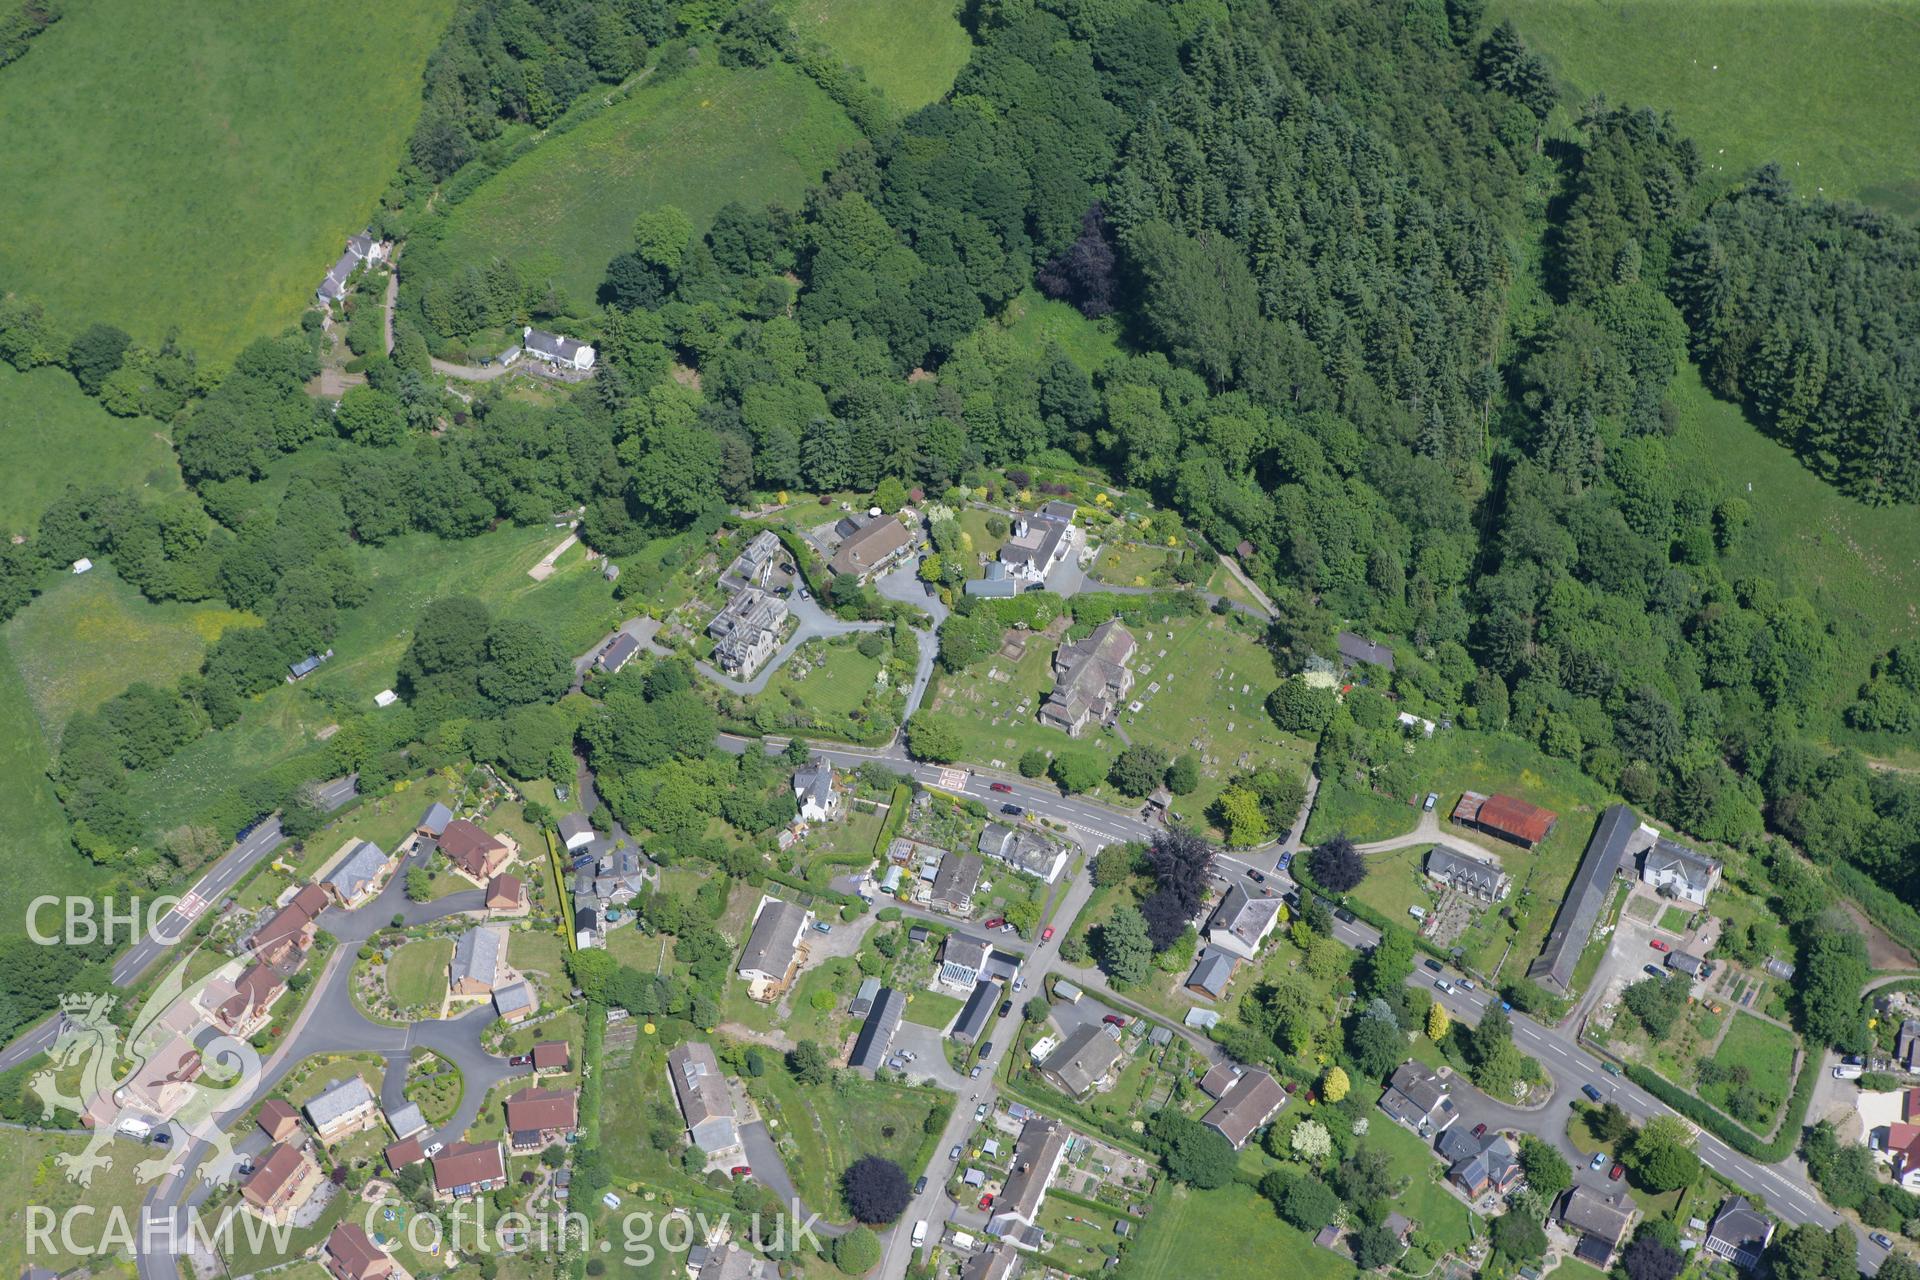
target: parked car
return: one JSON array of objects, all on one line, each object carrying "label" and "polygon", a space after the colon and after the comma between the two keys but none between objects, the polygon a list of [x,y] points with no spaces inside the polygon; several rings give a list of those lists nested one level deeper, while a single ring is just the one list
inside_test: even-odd
[{"label": "parked car", "polygon": [[1429,958],[1423,961],[1424,967],[1435,973],[1440,973],[1444,971],[1441,963],[1437,959]]},{"label": "parked car", "polygon": [[[1045,942],[1050,940],[1054,934],[1055,930],[1053,926],[1049,925],[1042,930],[1041,937],[1041,941]],[[1016,980],[1016,986],[1018,986],[1018,980]]]},{"label": "parked car", "polygon": [[509,1065],[513,1067],[526,1067],[532,1065],[533,1060],[530,1054],[511,1056],[509,1060]]},{"label": "parked car", "polygon": [[751,1167],[746,1165],[732,1166],[731,1173],[733,1177],[740,1178],[746,1178],[751,1177],[752,1173]]},{"label": "parked car", "polygon": [[444,1147],[444,1143],[436,1141],[423,1148],[423,1156],[431,1157],[439,1153]]},{"label": "parked car", "polygon": [[976,1063],[969,1071],[969,1079],[978,1079],[981,1075],[984,1068],[981,1064]]},{"label": "parked car", "polygon": [[1289,868],[1294,856],[1292,851],[1283,851],[1277,865],[1279,870],[1284,871]]},{"label": "parked car", "polygon": [[1484,1122],[1475,1126],[1472,1131],[1472,1136],[1476,1138],[1482,1137],[1487,1131],[1488,1125]]},{"label": "parked car", "polygon": [[1582,1086],[1582,1092],[1591,1102],[1598,1103],[1602,1101],[1602,1095],[1599,1089],[1591,1084],[1586,1084]]},{"label": "parked car", "polygon": [[1670,946],[1661,939],[1656,938],[1650,940],[1650,946],[1655,950],[1665,953],[1671,950]]},{"label": "parked car", "polygon": [[1437,793],[1428,792],[1423,805],[1423,811],[1428,812],[1432,812],[1435,810],[1439,797]]},{"label": "parked car", "polygon": [[1884,1233],[1878,1232],[1874,1232],[1869,1237],[1872,1242],[1883,1249],[1891,1250],[1893,1245],[1892,1240]]},{"label": "parked car", "polygon": [[1660,978],[1664,977],[1664,973],[1660,966],[1652,964],[1647,964],[1643,966],[1643,972],[1654,978]]},{"label": "parked car", "polygon": [[985,1193],[981,1197],[978,1203],[978,1207],[983,1210],[990,1208],[994,1200],[993,1193]]},{"label": "parked car", "polygon": [[998,929],[1006,923],[1004,917],[996,917],[985,922],[982,927],[989,931]]},{"label": "parked car", "polygon": [[996,1017],[1005,1018],[1010,1013],[1012,1006],[1012,1001],[1009,999],[1002,1002],[998,1009]]},{"label": "parked car", "polygon": [[1624,1166],[1619,1163],[1615,1163],[1610,1170],[1608,1176],[1610,1180],[1617,1181],[1624,1175]]},{"label": "parked car", "polygon": [[161,1128],[154,1131],[148,1140],[154,1145],[167,1146],[171,1145],[171,1131],[165,1128]]},{"label": "parked car", "polygon": [[832,926],[828,922],[822,921],[816,921],[813,927],[815,931],[824,934],[830,934],[832,931]]},{"label": "parked car", "polygon": [[1344,923],[1351,924],[1357,922],[1357,917],[1348,909],[1342,907],[1334,910],[1333,914],[1336,919]]},{"label": "parked car", "polygon": [[1015,816],[1020,816],[1024,813],[1020,806],[1012,804],[1003,804],[1001,807],[1001,812],[1006,815]]},{"label": "parked car", "polygon": [[977,1057],[980,1061],[984,1061],[991,1057],[993,1049],[993,1041],[982,1041]]},{"label": "parked car", "polygon": [[1832,1068],[1832,1077],[1837,1080],[1848,1080],[1859,1079],[1865,1073],[1862,1066],[1851,1064],[1843,1063]]},{"label": "parked car", "polygon": [[1608,1160],[1608,1155],[1603,1151],[1595,1153],[1590,1162],[1590,1169],[1597,1170],[1605,1166]]},{"label": "parked car", "polygon": [[961,1145],[956,1144],[950,1149],[949,1156],[950,1161],[957,1162],[961,1155],[962,1149]]},{"label": "parked car", "polygon": [[918,1248],[925,1244],[928,1232],[928,1225],[925,1219],[915,1221],[911,1237],[911,1243],[914,1248]]},{"label": "parked car", "polygon": [[928,1179],[925,1175],[921,1175],[917,1180],[914,1189],[914,1193],[916,1196],[924,1192],[928,1184]]},{"label": "parked car", "polygon": [[1500,1006],[1501,1010],[1506,1013],[1511,1013],[1513,1009],[1511,1003],[1505,1000],[1500,1000]]},{"label": "parked car", "polygon": [[1603,1070],[1613,1076],[1618,1077],[1623,1074],[1622,1069],[1618,1064],[1611,1061],[1603,1061],[1601,1064]]},{"label": "parked car", "polygon": [[1453,984],[1445,978],[1440,978],[1435,981],[1435,985],[1436,989],[1445,994],[1452,994],[1455,989]]},{"label": "parked car", "polygon": [[1457,985],[1460,990],[1471,992],[1476,990],[1475,983],[1470,979],[1466,978],[1462,978],[1457,981]]},{"label": "parked car", "polygon": [[990,790],[997,793],[1003,793],[1010,794],[1012,791],[1012,786],[1004,782],[994,782],[990,784]]},{"label": "parked car", "polygon": [[1102,1020],[1105,1024],[1111,1025],[1117,1028],[1123,1028],[1127,1026],[1129,1020],[1124,1016],[1110,1013],[1104,1016]]},{"label": "parked car", "polygon": [[1256,883],[1264,884],[1266,878],[1264,874],[1257,870],[1250,870],[1247,874],[1249,879]]}]

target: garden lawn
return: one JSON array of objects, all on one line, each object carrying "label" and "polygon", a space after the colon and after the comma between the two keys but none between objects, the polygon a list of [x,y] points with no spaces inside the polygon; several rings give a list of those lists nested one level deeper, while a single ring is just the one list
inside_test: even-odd
[{"label": "garden lawn", "polygon": [[137,491],[145,501],[182,489],[182,481],[163,425],[145,417],[121,419],[106,413],[63,369],[43,368],[24,373],[0,363],[0,450],[8,460],[0,475],[0,534],[31,533],[44,509],[70,485],[106,486]]},{"label": "garden lawn", "polygon": [[1313,1247],[1311,1237],[1281,1220],[1268,1202],[1249,1186],[1237,1182],[1216,1190],[1198,1191],[1166,1181],[1155,1199],[1153,1214],[1140,1226],[1131,1254],[1134,1274],[1153,1277],[1193,1274],[1196,1262],[1230,1255],[1236,1272],[1259,1276],[1286,1275],[1292,1280],[1346,1280],[1355,1272],[1349,1256]]},{"label": "garden lawn", "polygon": [[438,256],[452,264],[484,263],[498,256],[514,261],[524,279],[553,278],[563,286],[574,308],[590,307],[609,260],[631,247],[634,218],[640,211],[672,203],[703,228],[729,199],[757,206],[774,200],[796,208],[806,187],[824,173],[842,147],[858,140],[859,134],[840,108],[800,72],[784,62],[762,69],[727,69],[707,63],[661,84],[642,83],[631,97],[567,133],[553,135],[476,190],[452,211]]},{"label": "garden lawn", "polygon": [[851,642],[843,644],[815,642],[802,648],[818,658],[805,676],[796,680],[790,676],[791,659],[770,680],[762,698],[787,700],[797,707],[842,717],[861,706],[881,667],[881,660],[863,657]]},{"label": "garden lawn", "polygon": [[1104,543],[1089,574],[1102,583],[1120,586],[1146,586],[1162,584],[1161,572],[1171,566],[1179,552],[1163,546],[1115,540]]},{"label": "garden lawn", "polygon": [[1046,1233],[1048,1244],[1047,1261],[1049,1265],[1082,1275],[1094,1275],[1103,1267],[1109,1255],[1118,1253],[1122,1238],[1114,1232],[1115,1223],[1126,1215],[1112,1208],[1096,1209],[1055,1196],[1045,1201],[1035,1224]]},{"label": "garden lawn", "polygon": [[947,1027],[963,1006],[963,1000],[937,992],[921,990],[912,993],[904,1015],[906,1021],[938,1029]]},{"label": "garden lawn", "polygon": [[[72,848],[66,818],[48,775],[54,753],[42,730],[4,629],[0,629],[0,827],[9,837],[0,846],[0,919],[21,923],[29,900],[40,895],[92,894],[105,888],[110,877]],[[4,1202],[24,1205],[24,1199]]]},{"label": "garden lawn", "polygon": [[291,0],[270,6],[229,0],[167,6],[138,0],[77,0],[0,79],[0,116],[9,126],[0,142],[1,273],[9,287],[39,298],[75,330],[93,321],[114,322],[145,343],[158,344],[173,327],[202,357],[224,362],[250,340],[291,324],[389,181],[420,109],[422,69],[454,10],[453,0],[396,5],[374,0]]},{"label": "garden lawn", "polygon": [[1362,1142],[1389,1155],[1393,1174],[1408,1179],[1407,1189],[1395,1199],[1395,1208],[1418,1223],[1418,1233],[1426,1237],[1436,1254],[1465,1247],[1475,1232],[1468,1224],[1476,1215],[1447,1189],[1442,1181],[1444,1170],[1428,1143],[1376,1112]]},{"label": "garden lawn", "polygon": [[1563,100],[1572,105],[1603,91],[1611,101],[1673,110],[1681,130],[1699,143],[1708,181],[1736,178],[1761,163],[1776,159],[1803,194],[1854,197],[1909,215],[1920,209],[1920,115],[1912,111],[1911,69],[1920,61],[1920,28],[1911,5],[1890,0],[1851,0],[1839,5],[1787,0],[1495,0],[1488,22],[1511,17],[1528,43],[1545,54],[1564,83]]},{"label": "garden lawn", "polygon": [[[1723,1068],[1746,1067],[1753,1089],[1778,1101],[1785,1101],[1791,1084],[1791,1073],[1796,1044],[1792,1032],[1742,1011],[1735,1011],[1730,1025],[1712,1058]],[[1728,1111],[1729,1086],[1723,1082],[1699,1086],[1700,1097],[1723,1111]],[[1763,1133],[1772,1127],[1770,1123],[1755,1129]]]},{"label": "garden lawn", "polygon": [[196,603],[151,603],[114,573],[111,563],[101,563],[85,575],[60,577],[46,592],[7,623],[5,628],[48,740],[57,743],[71,715],[94,710],[138,680],[166,689],[199,669],[206,648],[230,627],[260,625],[258,618],[215,601]]},{"label": "garden lawn", "polygon": [[1686,909],[1671,905],[1661,912],[1658,922],[1658,928],[1675,933],[1683,933],[1687,930],[1693,913]]},{"label": "garden lawn", "polygon": [[1385,854],[1370,855],[1366,859],[1368,874],[1350,896],[1404,927],[1412,928],[1416,925],[1407,911],[1411,905],[1431,910],[1437,900],[1430,890],[1423,870],[1427,854],[1432,846],[1417,846]]},{"label": "garden lawn", "polygon": [[409,942],[398,949],[388,963],[386,978],[389,994],[395,1004],[403,1008],[437,1003],[446,990],[447,969],[454,945],[450,939],[428,939]]},{"label": "garden lawn", "polygon": [[858,67],[900,110],[909,111],[942,97],[971,53],[971,40],[957,19],[957,7],[949,0],[792,0],[787,15],[799,35],[817,37],[832,47],[845,62]]},{"label": "garden lawn", "polygon": [[[1869,507],[1844,496],[1802,466],[1788,450],[1753,427],[1737,406],[1715,399],[1701,384],[1695,367],[1686,364],[1668,394],[1677,411],[1678,430],[1668,447],[1676,473],[1720,477],[1723,486],[1714,497],[1737,494],[1750,504],[1755,522],[1722,561],[1729,576],[1764,575],[1810,601],[1818,615],[1832,623],[1841,638],[1838,660],[1827,686],[1834,709],[1852,701],[1875,656],[1896,644],[1920,638],[1920,617],[1909,606],[1920,594],[1920,506]],[[1843,728],[1835,715],[1825,727],[1833,738],[1874,755],[1895,757],[1920,765],[1920,752],[1909,738],[1861,734]]]},{"label": "garden lawn", "polygon": [[912,1179],[922,1171],[913,1161],[923,1142],[923,1122],[943,1095],[940,1091],[861,1079],[844,1087],[809,1089],[800,1086],[783,1070],[775,1069],[747,1085],[772,1097],[774,1106],[762,1109],[777,1119],[776,1138],[793,1146],[786,1154],[788,1170],[803,1203],[833,1220],[845,1219],[839,1188],[840,1175],[860,1156],[874,1154],[896,1161]]}]

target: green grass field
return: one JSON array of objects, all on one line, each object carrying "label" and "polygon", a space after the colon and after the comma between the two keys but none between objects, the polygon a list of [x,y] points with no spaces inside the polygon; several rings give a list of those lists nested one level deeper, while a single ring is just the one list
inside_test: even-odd
[{"label": "green grass field", "polygon": [[1069,303],[1047,299],[1031,288],[1012,299],[997,321],[1023,349],[1042,352],[1050,342],[1057,343],[1072,361],[1090,373],[1104,366],[1109,360],[1125,354],[1118,337],[1118,326],[1112,318],[1089,320]]},{"label": "green grass field", "polygon": [[971,53],[971,39],[956,18],[956,0],[792,0],[786,11],[797,33],[819,38],[836,50],[844,61],[863,69],[868,79],[904,112],[943,97]]},{"label": "green grass field", "polygon": [[182,487],[176,461],[161,424],[146,418],[116,419],[83,393],[68,373],[47,367],[22,374],[0,363],[0,447],[9,463],[0,473],[0,534],[30,533],[46,507],[70,485],[108,485],[140,491],[143,498],[174,492]]},{"label": "green grass field", "polygon": [[87,894],[105,887],[108,877],[72,848],[65,815],[47,773],[52,764],[52,749],[44,734],[4,631],[0,629],[0,827],[8,836],[0,851],[0,919],[19,923],[31,898],[41,894]]},{"label": "green grass field", "polygon": [[[56,1155],[81,1151],[86,1142],[83,1137],[0,1129],[0,1265],[9,1274],[21,1274],[28,1266],[54,1268],[101,1266],[100,1247],[112,1248],[106,1235],[109,1212],[122,1216],[127,1224],[138,1224],[140,1203],[150,1188],[136,1180],[136,1167],[143,1154],[125,1142],[114,1144],[112,1168],[97,1171],[89,1188],[70,1181],[65,1171],[55,1164]],[[56,1223],[68,1223],[72,1229],[65,1242],[58,1227],[51,1234],[52,1253],[44,1247],[29,1248],[29,1207],[50,1209]],[[94,1212],[67,1217],[67,1211],[77,1206],[89,1206]],[[68,1252],[67,1243],[81,1246],[82,1253]]]},{"label": "green grass field", "polygon": [[1349,1256],[1313,1247],[1311,1237],[1281,1220],[1270,1204],[1251,1187],[1237,1182],[1216,1190],[1198,1191],[1169,1182],[1155,1200],[1153,1213],[1141,1227],[1131,1253],[1133,1273],[1144,1276],[1172,1276],[1192,1273],[1197,1259],[1220,1258],[1229,1247],[1236,1269],[1250,1275],[1287,1275],[1293,1280],[1343,1280],[1355,1273]]},{"label": "green grass field", "polygon": [[[1725,1068],[1744,1067],[1748,1070],[1753,1088],[1777,1101],[1784,1101],[1790,1088],[1795,1039],[1791,1032],[1741,1011],[1735,1011],[1727,1032],[1713,1055],[1713,1060]],[[1730,1089],[1725,1082],[1700,1086],[1700,1097],[1726,1111]]]},{"label": "green grass field", "polygon": [[783,1070],[775,1069],[747,1085],[775,1105],[763,1108],[778,1140],[794,1144],[786,1165],[801,1199],[810,1208],[839,1221],[845,1217],[838,1184],[842,1173],[861,1155],[879,1154],[900,1164],[911,1179],[921,1172],[912,1159],[922,1144],[924,1120],[942,1094],[937,1090],[862,1080],[832,1089],[805,1089]]},{"label": "green grass field", "polygon": [[5,630],[49,741],[57,742],[68,719],[77,712],[94,710],[138,679],[163,688],[198,670],[207,647],[228,627],[258,625],[258,619],[216,601],[194,604],[149,602],[115,575],[110,563],[103,563],[84,576],[59,578],[44,595],[6,624]]},{"label": "green grass field", "polygon": [[549,139],[473,192],[451,215],[442,251],[451,263],[482,263],[501,255],[516,263],[524,279],[551,276],[564,285],[575,307],[590,306],[609,260],[631,246],[635,214],[662,204],[676,205],[703,227],[726,201],[796,203],[806,185],[820,178],[841,147],[857,140],[857,131],[838,106],[800,73],[784,63],[760,70],[729,70],[708,64],[658,86],[643,85],[627,100],[572,131]]},{"label": "green grass field", "polygon": [[252,338],[277,331],[298,317],[349,234],[358,232],[393,171],[419,110],[423,62],[454,11],[452,0],[393,5],[371,0],[294,0],[270,6],[220,0],[186,6],[155,5],[135,0],[79,0],[0,81],[0,116],[10,124],[0,144],[0,220],[11,232],[0,241],[0,273],[14,289],[39,297],[76,329],[93,320],[111,321],[153,344],[173,328],[204,357],[224,361]]},{"label": "green grass field", "polygon": [[1495,0],[1488,20],[1511,17],[1527,42],[1550,58],[1572,104],[1603,91],[1611,101],[1672,109],[1682,129],[1699,143],[1710,181],[1736,177],[1767,160],[1778,160],[1801,191],[1858,198],[1910,215],[1920,206],[1920,114],[1912,110],[1911,70],[1920,59],[1920,18],[1911,4],[1888,0],[1542,0]]},{"label": "green grass field", "polygon": [[428,939],[408,943],[395,952],[388,965],[386,978],[389,994],[396,1004],[403,1008],[434,1003],[445,993],[447,968],[454,945],[450,939]]},{"label": "green grass field", "polygon": [[[1869,507],[1845,497],[1802,466],[1789,451],[1750,424],[1737,406],[1715,399],[1701,384],[1694,367],[1685,365],[1669,393],[1678,413],[1679,427],[1670,448],[1676,473],[1719,476],[1723,493],[1740,496],[1751,505],[1755,523],[1723,562],[1730,578],[1759,573],[1772,577],[1784,590],[1804,596],[1843,636],[1841,659],[1827,689],[1836,708],[1852,701],[1876,654],[1920,634],[1920,507]],[[1835,722],[1831,735],[1874,755],[1904,755],[1920,763],[1914,746],[1884,737],[1851,734]]]}]

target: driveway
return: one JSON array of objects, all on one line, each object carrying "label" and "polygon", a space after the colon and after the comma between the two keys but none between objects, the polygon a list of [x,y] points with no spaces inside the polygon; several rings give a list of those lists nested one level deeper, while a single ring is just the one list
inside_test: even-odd
[{"label": "driveway", "polygon": [[874,586],[883,597],[925,610],[932,618],[932,627],[915,629],[918,651],[914,681],[908,693],[903,722],[918,710],[932,677],[937,649],[936,630],[951,612],[938,595],[928,595],[917,573],[917,561],[909,560],[875,580]]}]

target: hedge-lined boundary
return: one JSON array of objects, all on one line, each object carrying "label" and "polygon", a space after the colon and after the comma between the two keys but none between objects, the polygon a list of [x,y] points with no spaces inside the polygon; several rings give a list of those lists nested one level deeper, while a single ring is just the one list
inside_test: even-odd
[{"label": "hedge-lined boundary", "polygon": [[1743,1155],[1772,1164],[1791,1156],[1799,1142],[1823,1055],[1808,1051],[1774,1138],[1765,1141],[1707,1103],[1638,1063],[1625,1066],[1626,1077],[1681,1115],[1702,1126]]}]

